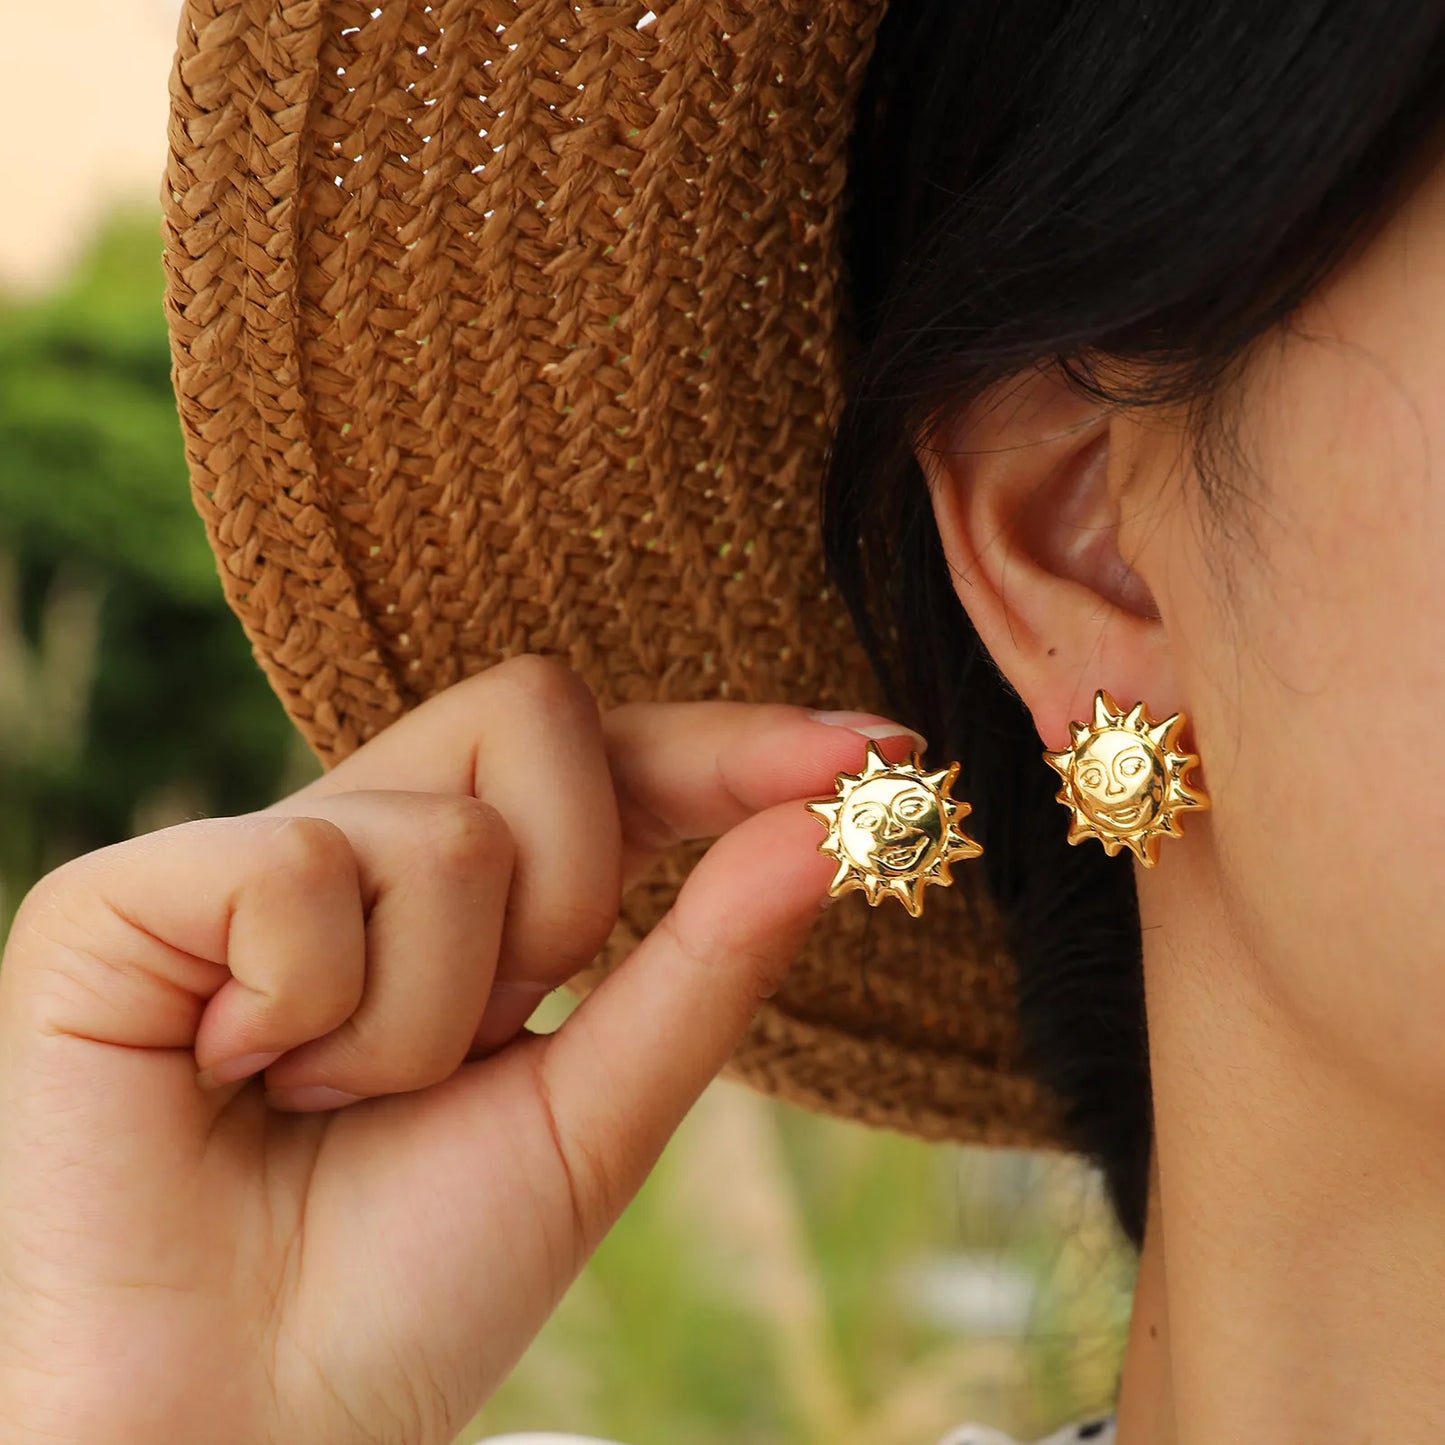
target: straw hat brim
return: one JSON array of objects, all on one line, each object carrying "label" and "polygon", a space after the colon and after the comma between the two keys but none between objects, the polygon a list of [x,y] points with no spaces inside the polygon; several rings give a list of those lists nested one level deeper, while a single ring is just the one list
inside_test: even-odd
[{"label": "straw hat brim", "polygon": [[[193,488],[229,599],[285,707],[322,759],[332,764],[422,699],[513,654],[542,651],[568,662],[608,706],[635,699],[729,698],[882,709],[875,678],[822,566],[816,500],[847,338],[838,235],[849,119],[884,0],[685,0],[664,4],[491,0],[187,0],[172,79],[164,243],[174,374]],[[781,991],[764,1005],[727,1074],[805,1107],[933,1139],[1048,1146],[1059,1141],[1056,1101],[1020,1067],[1012,965],[977,870],[956,868],[953,887],[929,889],[924,917],[848,894],[825,913]],[[629,897],[605,955],[573,984],[584,995],[660,918],[703,845],[691,845]]]}]

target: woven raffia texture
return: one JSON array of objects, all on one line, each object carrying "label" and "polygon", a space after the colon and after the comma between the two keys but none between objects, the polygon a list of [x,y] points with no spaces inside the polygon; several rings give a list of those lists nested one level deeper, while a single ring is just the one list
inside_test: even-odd
[{"label": "woven raffia texture", "polygon": [[[562,0],[188,0],[180,24],[165,192],[169,323],[193,488],[231,601],[283,703],[323,759],[333,763],[426,696],[520,651],[553,654],[580,671],[604,704],[719,697],[867,708],[881,704],[871,672],[821,567],[816,500],[829,427],[838,409],[839,212],[850,112],[884,0],[654,0],[654,6]],[[1011,969],[991,910],[965,864],[951,889],[930,889],[923,919],[849,895],[827,912],[785,986],[763,1010],[729,1073],[804,1106],[934,1138],[1049,1144],[1055,1132],[1053,1101],[1018,1069]],[[701,844],[631,896],[605,958],[576,984],[584,992],[661,917]]]}]

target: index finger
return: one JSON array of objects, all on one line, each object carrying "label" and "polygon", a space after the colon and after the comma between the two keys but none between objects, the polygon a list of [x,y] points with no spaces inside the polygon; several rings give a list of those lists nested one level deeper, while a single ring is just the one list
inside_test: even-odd
[{"label": "index finger", "polygon": [[[779,802],[831,792],[835,774],[862,763],[866,739],[896,740],[889,757],[901,755],[903,743],[926,747],[925,739],[905,726],[866,712],[815,712],[801,705],[720,700],[629,703],[601,713],[602,734],[623,828],[625,888],[665,849],[681,841],[719,836],[753,813]],[[322,777],[292,794],[286,805],[345,791],[382,789],[469,794],[497,804],[515,772],[515,757],[488,697],[488,683],[508,662],[476,675],[419,705]]]},{"label": "index finger", "polygon": [[603,717],[604,734],[624,835],[624,870],[630,881],[664,849],[684,840],[718,837],[756,813],[782,802],[832,792],[836,773],[861,765],[868,738],[892,743],[885,749],[895,761],[910,745],[927,746],[921,736],[889,720],[858,712],[819,714],[800,706],[705,699],[699,702],[626,704]]}]

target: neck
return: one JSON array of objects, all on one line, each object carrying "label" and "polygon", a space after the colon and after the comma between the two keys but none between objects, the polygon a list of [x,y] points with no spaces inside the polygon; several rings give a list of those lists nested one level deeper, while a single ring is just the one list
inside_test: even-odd
[{"label": "neck", "polygon": [[1155,1120],[1153,1185],[1119,1401],[1119,1445],[1215,1445],[1244,1440],[1296,1445],[1331,1440],[1436,1440],[1445,1426],[1445,1141],[1420,1108],[1415,1117],[1345,1069],[1276,1007],[1253,961],[1238,944],[1202,848],[1178,848],[1139,888]]}]

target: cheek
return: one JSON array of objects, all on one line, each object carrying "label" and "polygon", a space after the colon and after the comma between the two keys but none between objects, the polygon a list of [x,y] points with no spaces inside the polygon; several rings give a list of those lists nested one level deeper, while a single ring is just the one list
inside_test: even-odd
[{"label": "cheek", "polygon": [[1445,361],[1445,280],[1445,189],[1443,182],[1430,225],[1435,257],[1426,265],[1414,250],[1387,249],[1301,319],[1302,338],[1272,349],[1251,379],[1239,440],[1250,463],[1239,497],[1226,500],[1239,544],[1215,530],[1209,559],[1177,570],[1183,688],[1194,701],[1194,735],[1213,804],[1211,827],[1227,893],[1247,943],[1292,1016],[1402,1097],[1445,1092],[1445,1062],[1436,1021],[1445,1011],[1445,909],[1439,884],[1445,859],[1445,791],[1433,777],[1433,744],[1445,712]]},{"label": "cheek", "polygon": [[1107,794],[1107,781],[1092,787],[1082,787],[1078,790],[1084,804],[1098,813],[1106,813],[1110,808],[1122,805],[1129,801],[1122,793]]},{"label": "cheek", "polygon": [[841,839],[844,850],[853,861],[860,862],[869,859],[877,844],[877,838],[870,830],[851,822],[845,822],[841,831]]}]

